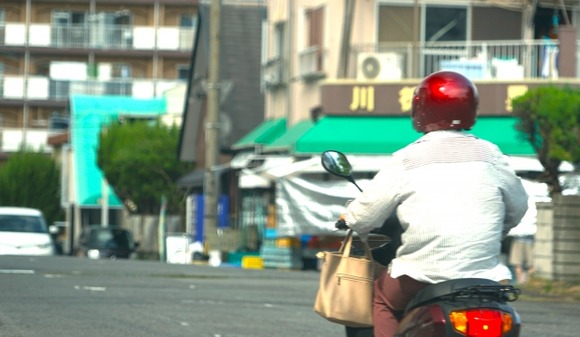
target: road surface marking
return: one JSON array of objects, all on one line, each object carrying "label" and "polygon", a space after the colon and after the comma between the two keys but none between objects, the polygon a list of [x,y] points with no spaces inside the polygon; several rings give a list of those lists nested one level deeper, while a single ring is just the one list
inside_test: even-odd
[{"label": "road surface marking", "polygon": [[28,270],[10,269],[0,269],[0,274],[33,274],[36,272],[33,270]]},{"label": "road surface marking", "polygon": [[75,288],[76,290],[80,290],[97,291],[106,291],[106,287],[102,287],[88,286],[83,286],[75,285],[74,289]]}]

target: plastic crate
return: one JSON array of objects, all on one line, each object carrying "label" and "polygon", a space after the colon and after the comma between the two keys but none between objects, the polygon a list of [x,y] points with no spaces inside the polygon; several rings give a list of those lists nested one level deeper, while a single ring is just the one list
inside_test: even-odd
[{"label": "plastic crate", "polygon": [[246,255],[248,256],[243,256],[241,262],[241,267],[244,269],[263,269],[264,267],[264,263],[262,258],[258,256],[252,256]]}]

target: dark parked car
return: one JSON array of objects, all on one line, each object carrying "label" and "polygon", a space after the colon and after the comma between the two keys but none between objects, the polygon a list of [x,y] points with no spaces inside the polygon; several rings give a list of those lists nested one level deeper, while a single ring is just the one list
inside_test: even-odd
[{"label": "dark parked car", "polygon": [[80,255],[93,259],[104,259],[108,258],[112,259],[121,258],[126,259],[131,257],[140,243],[134,241],[132,233],[129,230],[113,226],[104,227],[100,225],[93,225],[86,228],[83,232],[80,238],[80,246],[79,251]]}]

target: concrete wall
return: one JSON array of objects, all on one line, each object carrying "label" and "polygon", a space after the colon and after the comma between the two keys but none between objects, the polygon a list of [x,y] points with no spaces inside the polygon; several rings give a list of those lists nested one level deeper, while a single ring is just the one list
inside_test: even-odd
[{"label": "concrete wall", "polygon": [[580,196],[555,196],[552,202],[546,203],[538,203],[537,228],[534,253],[534,263],[536,270],[536,276],[545,279],[560,281],[576,281],[580,280]]}]

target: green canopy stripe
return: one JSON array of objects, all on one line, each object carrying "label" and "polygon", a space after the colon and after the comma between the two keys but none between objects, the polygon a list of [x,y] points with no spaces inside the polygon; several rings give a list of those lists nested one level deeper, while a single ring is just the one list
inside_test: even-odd
[{"label": "green canopy stripe", "polygon": [[297,140],[307,132],[314,125],[313,121],[309,119],[297,123],[291,127],[281,136],[270,144],[264,147],[264,152],[273,151],[292,151]]},{"label": "green canopy stripe", "polygon": [[536,154],[532,146],[526,141],[524,137],[515,127],[518,121],[517,118],[507,116],[505,117],[479,117],[472,130],[469,132],[480,138],[487,140],[497,145],[504,154],[511,155],[536,155]]},{"label": "green canopy stripe", "polygon": [[296,142],[295,153],[304,153],[317,154],[331,149],[354,154],[377,154],[392,153],[419,138],[420,134],[413,131],[409,117],[366,117],[362,116],[352,117],[327,116],[321,119]]},{"label": "green canopy stripe", "polygon": [[286,118],[281,118],[277,119],[270,119],[266,120],[251,131],[231,146],[234,149],[239,149],[257,146],[258,145],[268,145],[280,137],[286,130]]},{"label": "green canopy stripe", "polygon": [[[326,116],[320,120],[296,141],[295,154],[317,154],[331,149],[353,154],[390,154],[417,140],[421,135],[412,128],[411,118],[407,116]],[[517,119],[512,117],[480,117],[470,133],[496,144],[507,155],[535,155],[533,148],[523,139],[515,128]]]}]

